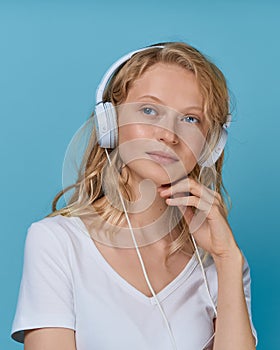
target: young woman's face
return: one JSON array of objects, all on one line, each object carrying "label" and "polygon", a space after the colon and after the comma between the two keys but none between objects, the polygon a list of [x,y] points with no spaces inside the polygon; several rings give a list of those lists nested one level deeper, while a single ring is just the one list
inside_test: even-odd
[{"label": "young woman's face", "polygon": [[178,65],[157,63],[146,71],[141,77],[134,82],[125,101],[119,108],[118,114],[119,130],[119,150],[122,160],[126,164],[132,179],[138,182],[144,179],[150,179],[158,186],[168,184],[186,176],[192,171],[196,164],[204,144],[207,131],[207,125],[203,113],[203,100],[194,74]]}]

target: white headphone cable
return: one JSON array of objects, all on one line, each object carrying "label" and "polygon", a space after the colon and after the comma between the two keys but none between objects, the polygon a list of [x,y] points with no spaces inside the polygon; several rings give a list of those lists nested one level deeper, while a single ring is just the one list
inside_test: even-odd
[{"label": "white headphone cable", "polygon": [[195,248],[196,253],[201,269],[204,282],[210,302],[211,302],[216,318],[217,316],[217,312],[216,307],[213,301],[209,288],[205,272],[202,261],[201,260],[197,245],[195,240],[192,234],[190,234],[193,244]]},{"label": "white headphone cable", "polygon": [[[158,299],[153,289],[148,277],[143,260],[137,245],[132,226],[130,221],[122,195],[120,192],[119,188],[117,187],[120,199],[125,215],[129,228],[134,245],[141,265],[145,279],[150,290],[153,296],[165,322],[172,344],[173,350],[177,350],[177,348],[176,343],[166,316]],[[110,167],[112,164],[107,149],[105,147],[105,151]]]},{"label": "white headphone cable", "polygon": [[[145,279],[150,290],[153,296],[165,322],[174,350],[178,350],[177,349],[176,343],[166,316],[149,280],[142,257],[138,248],[137,244],[133,230],[126,208],[122,195],[118,187],[118,192],[119,196],[124,212],[129,228],[134,245],[140,262]],[[213,308],[216,318],[217,316],[217,312],[216,307],[213,301],[209,288],[205,272],[200,256],[196,242],[192,234],[190,234],[195,250],[196,254],[201,270],[204,282],[208,296]],[[107,150],[105,147],[105,152],[110,166],[113,166]],[[202,350],[204,349],[211,339],[215,336],[215,331],[210,339],[209,338],[202,348]]]},{"label": "white headphone cable", "polygon": [[[215,314],[215,317],[217,317],[217,312],[216,307],[212,298],[209,288],[205,272],[202,261],[200,257],[200,256],[196,242],[192,234],[190,234],[191,238],[192,241],[195,249],[196,255],[200,265],[204,282],[208,296]],[[213,339],[215,335],[215,330],[214,333],[212,335],[203,346],[202,349],[203,350],[208,343]]]}]

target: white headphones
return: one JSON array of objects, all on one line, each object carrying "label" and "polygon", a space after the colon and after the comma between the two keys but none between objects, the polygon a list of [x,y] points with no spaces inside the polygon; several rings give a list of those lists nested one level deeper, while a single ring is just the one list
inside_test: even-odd
[{"label": "white headphones", "polygon": [[[110,102],[103,102],[103,93],[113,75],[120,66],[127,61],[135,54],[139,52],[154,48],[162,49],[165,45],[156,45],[143,48],[130,52],[116,61],[107,71],[103,77],[96,91],[95,122],[95,126],[99,147],[112,149],[116,147],[118,142],[118,135],[117,114],[114,105]],[[227,130],[231,122],[231,115],[228,114],[226,123],[222,127],[220,137],[214,149],[208,159],[203,162],[199,162],[200,166],[209,167],[213,165],[219,158],[226,144],[228,134]]]},{"label": "white headphones", "polygon": [[[114,105],[109,102],[103,102],[103,94],[106,87],[111,78],[118,68],[132,57],[136,53],[152,48],[148,47],[130,53],[122,57],[110,67],[104,76],[98,87],[96,95],[95,124],[98,142],[101,148],[105,148],[105,151],[109,164],[112,165],[107,149],[108,148],[114,148],[117,146],[118,136],[117,114]],[[161,314],[166,325],[173,349],[177,350],[176,340],[170,327],[169,322],[153,288],[149,280],[142,257],[140,253],[126,207],[120,190],[118,189],[120,199],[136,251],[139,259],[146,282],[155,300]],[[227,140],[227,129],[230,124],[230,115],[227,122],[222,127],[221,135],[211,155],[201,166],[212,166],[220,156],[223,150]],[[205,272],[203,266],[199,251],[193,236],[191,236],[195,249],[196,253],[202,272],[204,283],[215,314],[217,317],[217,311],[209,290]],[[204,349],[216,334],[214,333],[201,348]],[[151,46],[157,48],[163,48],[163,45]]]}]

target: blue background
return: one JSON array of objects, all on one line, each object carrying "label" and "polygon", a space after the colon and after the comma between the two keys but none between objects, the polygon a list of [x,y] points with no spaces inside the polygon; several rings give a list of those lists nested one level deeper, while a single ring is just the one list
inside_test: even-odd
[{"label": "blue background", "polygon": [[245,253],[251,267],[252,281],[252,307],[254,323],[259,335],[259,350],[280,349],[279,267],[279,166],[279,136],[280,124],[279,109],[280,47],[279,43],[280,17],[280,6],[278,1],[228,1],[178,0],[168,1],[142,0],[138,2],[128,1],[12,1],[0,1],[0,18],[1,52],[0,56],[1,170],[1,218],[2,226],[0,238],[1,295],[0,302],[0,349],[10,350],[23,348],[20,344],[8,339],[15,310],[22,269],[24,243],[27,229],[32,222],[40,219],[49,213],[51,200],[61,187],[61,171],[65,150],[72,136],[88,117],[94,105],[94,96],[96,87],[103,74],[112,62],[127,52],[155,42],[173,40],[187,41],[211,57],[226,75],[236,106],[228,143],[224,174],[226,187],[231,195],[233,206],[230,215],[230,222],[238,242]]}]

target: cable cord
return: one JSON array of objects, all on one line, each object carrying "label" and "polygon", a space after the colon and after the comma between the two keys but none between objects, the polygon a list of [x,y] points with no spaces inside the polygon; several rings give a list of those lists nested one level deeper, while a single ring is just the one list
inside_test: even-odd
[{"label": "cable cord", "polygon": [[[118,192],[119,196],[124,212],[132,238],[141,266],[145,279],[150,290],[154,298],[163,318],[167,328],[172,345],[173,350],[177,350],[177,345],[166,316],[158,299],[149,280],[144,263],[137,244],[134,233],[127,211],[121,192],[118,187]],[[216,307],[213,301],[209,288],[205,272],[200,256],[196,242],[192,234],[190,234],[195,250],[196,255],[201,269],[204,282],[208,296],[214,311],[216,318],[217,316],[217,312]],[[203,346],[201,350],[203,350],[208,343],[215,337],[215,331],[213,334],[207,341]],[[105,151],[110,167],[112,164],[110,157],[106,148],[105,147]]]},{"label": "cable cord", "polygon": [[[118,192],[119,196],[125,215],[129,228],[134,245],[139,259],[144,276],[148,286],[152,294],[156,301],[156,303],[160,311],[166,325],[172,344],[172,349],[177,350],[177,348],[176,343],[166,316],[158,299],[149,280],[143,260],[136,241],[132,226],[130,221],[122,195],[118,187]],[[105,151],[110,167],[112,164],[107,149],[105,147]]]},{"label": "cable cord", "polygon": [[[205,272],[202,261],[200,257],[200,256],[196,242],[192,234],[190,234],[195,250],[196,255],[200,265],[203,278],[207,293],[213,309],[215,314],[215,317],[217,317],[217,312],[216,307],[212,298],[209,288]],[[202,349],[203,350],[208,343],[215,337],[215,331],[212,335],[203,346]]]},{"label": "cable cord", "polygon": [[193,244],[195,248],[196,255],[200,265],[204,282],[210,302],[211,302],[216,318],[217,316],[217,312],[216,307],[213,301],[209,288],[205,272],[202,261],[201,260],[197,245],[195,240],[192,234],[190,234]]}]

